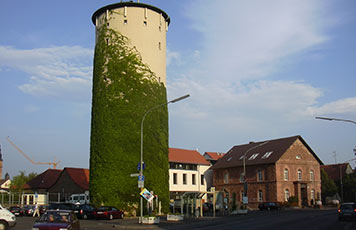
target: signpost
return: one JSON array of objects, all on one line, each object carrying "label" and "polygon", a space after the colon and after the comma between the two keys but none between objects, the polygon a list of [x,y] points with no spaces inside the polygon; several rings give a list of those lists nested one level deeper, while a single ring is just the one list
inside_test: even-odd
[{"label": "signpost", "polygon": [[142,175],[143,176],[138,175],[138,188],[144,188],[144,176]]}]

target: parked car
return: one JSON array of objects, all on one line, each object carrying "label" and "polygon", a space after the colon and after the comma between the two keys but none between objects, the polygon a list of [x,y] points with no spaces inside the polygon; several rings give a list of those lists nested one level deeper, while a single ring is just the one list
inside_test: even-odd
[{"label": "parked car", "polygon": [[9,229],[9,227],[12,227],[16,225],[16,219],[15,215],[5,208],[3,208],[0,204],[0,229]]},{"label": "parked car", "polygon": [[33,205],[25,205],[22,209],[25,216],[32,216],[34,212],[35,208],[35,206]]},{"label": "parked car", "polygon": [[350,219],[356,219],[356,203],[351,202],[349,203],[342,203],[339,209],[338,210],[338,218],[339,220]]},{"label": "parked car", "polygon": [[274,202],[269,202],[265,203],[262,203],[258,205],[259,210],[277,210],[277,211],[281,209],[281,207],[278,203]]},{"label": "parked car", "polygon": [[71,203],[65,203],[59,202],[61,203],[53,203],[49,204],[49,207],[48,205],[47,210],[70,210],[74,211],[76,206],[75,204]]},{"label": "parked car", "polygon": [[42,215],[47,211],[48,207],[49,206],[44,205],[40,205],[39,207],[39,211],[40,215]]},{"label": "parked car", "polygon": [[75,213],[79,219],[92,219],[96,218],[96,208],[94,206],[86,204],[81,204],[83,205],[77,205],[74,212],[76,212]]},{"label": "parked car", "polygon": [[22,208],[18,206],[11,206],[9,209],[9,211],[15,215],[16,216],[23,216],[24,214],[24,212]]},{"label": "parked car", "polygon": [[108,219],[113,220],[111,219],[119,218],[123,219],[124,215],[123,211],[119,210],[115,207],[111,206],[103,206],[99,208],[98,208],[95,215],[96,219]]},{"label": "parked car", "polygon": [[48,230],[46,229],[57,230],[67,229],[76,230],[80,230],[80,225],[79,221],[73,211],[67,210],[49,210],[36,221],[33,226],[32,230]]},{"label": "parked car", "polygon": [[78,204],[88,204],[90,203],[90,199],[88,194],[83,193],[81,194],[72,194],[67,201],[70,203],[76,204],[80,203]]}]

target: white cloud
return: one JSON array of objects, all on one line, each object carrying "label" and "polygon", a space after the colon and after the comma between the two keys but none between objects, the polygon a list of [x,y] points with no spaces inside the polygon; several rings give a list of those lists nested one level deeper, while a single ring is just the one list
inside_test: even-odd
[{"label": "white cloud", "polygon": [[167,48],[166,61],[167,59],[167,66],[171,65],[172,62],[175,62],[179,64],[181,62],[180,57],[180,56],[179,52],[175,52],[170,50],[170,49]]},{"label": "white cloud", "polygon": [[356,115],[356,97],[351,97],[353,98],[345,98],[325,104],[319,107],[312,107],[307,109],[306,113],[315,116],[319,115],[334,114],[351,114]]},{"label": "white cloud", "polygon": [[30,104],[26,105],[25,104],[24,111],[24,112],[29,113],[33,113],[39,111],[39,108],[37,106]]},{"label": "white cloud", "polygon": [[0,66],[6,67],[14,70],[21,71],[27,74],[29,78],[28,83],[19,86],[19,89],[25,93],[33,95],[44,96],[52,96],[64,98],[70,98],[74,100],[79,99],[79,100],[86,99],[90,96],[92,73],[92,68],[93,50],[77,46],[70,47],[66,46],[23,50],[9,47],[0,46]]},{"label": "white cloud", "polygon": [[193,28],[202,33],[201,65],[197,68],[206,69],[204,78],[212,79],[217,78],[236,81],[251,79],[260,79],[280,70],[292,57],[318,45],[322,44],[329,39],[323,32],[326,27],[331,25],[331,19],[323,17],[325,10],[321,0],[311,1],[307,0],[287,1],[283,0],[269,1],[252,0],[248,1],[227,0],[223,2],[210,0],[192,1],[187,8],[187,15],[192,21]]}]

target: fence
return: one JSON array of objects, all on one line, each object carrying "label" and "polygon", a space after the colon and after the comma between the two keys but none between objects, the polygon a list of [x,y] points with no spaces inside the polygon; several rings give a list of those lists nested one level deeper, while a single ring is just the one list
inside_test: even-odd
[{"label": "fence", "polygon": [[0,197],[2,206],[7,207],[14,206],[18,206],[22,207],[26,205],[33,205],[37,202],[40,205],[48,205],[49,203],[58,202],[62,202],[67,201],[71,194],[63,193],[44,193],[12,192],[4,192],[0,194]]}]

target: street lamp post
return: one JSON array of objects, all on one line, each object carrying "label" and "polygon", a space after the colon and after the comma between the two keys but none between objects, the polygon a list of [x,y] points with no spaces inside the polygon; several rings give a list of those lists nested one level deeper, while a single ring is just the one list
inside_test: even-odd
[{"label": "street lamp post", "polygon": [[342,119],[335,118],[321,117],[316,117],[314,118],[319,119],[331,121],[338,121],[347,122],[351,123],[356,124],[356,122],[352,120]]},{"label": "street lamp post", "polygon": [[[141,140],[140,147],[141,145],[140,152],[140,170],[139,174],[141,181],[143,178],[143,129],[144,121],[148,113],[149,113],[153,110],[159,107],[167,105],[171,103],[174,103],[187,98],[191,95],[188,94],[183,96],[172,100],[165,103],[160,104],[153,107],[147,110],[144,115],[141,121]],[[143,199],[141,195],[140,197],[140,222],[142,225],[143,211]],[[144,187],[142,183],[141,189],[141,191]]]},{"label": "street lamp post", "polygon": [[268,141],[264,142],[252,147],[245,151],[245,152],[243,156],[243,168],[244,184],[244,188],[243,193],[244,197],[247,197],[247,188],[246,171],[246,165],[245,161],[246,163],[245,157],[246,159],[246,154],[252,150],[264,145],[268,143]]},{"label": "street lamp post", "polygon": [[[338,121],[347,122],[351,123],[356,124],[356,122],[352,120],[344,119],[333,118],[325,117],[315,117],[316,119],[320,119],[330,121]],[[343,183],[342,178],[341,165],[339,165],[340,182],[341,196],[341,200],[343,203]]]}]

